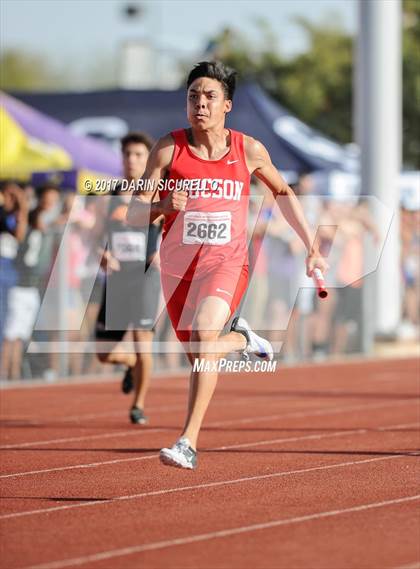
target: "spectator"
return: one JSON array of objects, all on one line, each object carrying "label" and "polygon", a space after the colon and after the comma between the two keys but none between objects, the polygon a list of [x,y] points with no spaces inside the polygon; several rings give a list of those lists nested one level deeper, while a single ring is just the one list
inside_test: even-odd
[{"label": "spectator", "polygon": [[401,339],[408,340],[417,339],[419,334],[420,292],[420,273],[419,268],[420,246],[420,210],[412,208],[411,204],[403,202],[401,213],[402,269],[403,289],[402,323],[399,328],[399,335]]},{"label": "spectator", "polygon": [[327,301],[320,302],[317,296],[313,293],[313,313],[308,319],[308,336],[311,341],[311,356],[314,360],[319,361],[325,360],[330,351],[331,336],[332,324],[337,301],[336,282],[337,267],[340,256],[340,250],[338,244],[335,240],[337,229],[340,222],[339,210],[335,201],[331,199],[327,199],[321,204],[319,215],[317,237],[321,254],[327,258],[330,267],[328,273],[329,293]]},{"label": "spectator", "polygon": [[348,352],[350,348],[350,332],[356,333],[361,322],[362,284],[362,279],[364,263],[364,247],[363,240],[366,230],[373,238],[376,245],[380,238],[379,233],[371,217],[366,204],[360,203],[355,205],[348,203],[341,203],[336,206],[339,218],[340,231],[337,236],[340,240],[340,257],[337,266],[337,301],[335,317],[334,339],[332,350],[335,355],[339,355]]},{"label": "spectator", "polygon": [[[37,217],[40,229],[43,233],[43,237],[38,266],[39,277],[39,289],[41,300],[41,306],[38,319],[39,329],[35,333],[34,339],[41,341],[51,341],[52,337],[50,330],[50,325],[51,321],[56,315],[56,303],[52,303],[44,302],[44,297],[52,267],[56,248],[57,229],[55,224],[60,214],[62,206],[60,191],[57,187],[52,184],[46,184],[36,189],[37,203],[33,213]],[[50,354],[46,359],[42,354],[37,360],[37,373],[41,373],[46,377],[53,377],[59,371],[51,367],[53,361],[56,368],[56,357]]]},{"label": "spectator", "polygon": [[[295,236],[293,231],[285,219],[278,206],[273,204],[270,222],[269,220],[265,241],[268,263],[268,273],[269,283],[267,312],[268,316],[269,338],[270,342],[281,342],[286,338],[292,312],[297,290],[296,285],[297,264],[294,250]],[[294,333],[285,343],[282,354],[285,359],[294,358],[295,347],[293,343]]]},{"label": "spectator", "polygon": [[250,187],[255,190],[255,196],[251,195],[248,220],[248,239],[250,239],[249,251],[250,269],[249,286],[246,296],[243,308],[243,313],[245,317],[254,329],[263,331],[265,322],[265,313],[268,296],[268,262],[265,239],[266,235],[268,221],[271,216],[271,212],[273,204],[273,200],[267,198],[268,195],[264,189],[263,185],[256,179],[256,184]]},{"label": "spectator", "polygon": [[0,351],[3,341],[3,331],[9,300],[9,293],[12,287],[16,285],[18,276],[15,265],[15,259],[17,254],[19,242],[23,240],[26,232],[28,217],[28,207],[22,190],[15,182],[5,182],[0,189]]},{"label": "spectator", "polygon": [[37,190],[38,203],[35,209],[35,215],[39,216],[39,223],[44,235],[43,244],[40,255],[39,269],[41,274],[40,288],[41,296],[44,291],[47,284],[47,280],[51,270],[53,253],[55,248],[56,232],[55,224],[60,214],[62,205],[61,202],[59,189],[53,185],[47,184]]},{"label": "spectator", "polygon": [[[88,255],[88,248],[83,239],[84,232],[93,228],[95,221],[94,216],[83,208],[80,195],[76,201],[76,195],[73,191],[69,191],[64,195],[62,209],[54,224],[56,235],[56,248],[60,247],[63,242],[63,236],[66,235],[66,253],[65,260],[67,264],[66,271],[66,299],[65,320],[67,328],[67,341],[79,343],[83,307],[81,293],[81,274]],[[49,297],[49,309],[53,311],[51,322],[56,323],[56,314],[59,307],[59,293],[56,268],[55,266],[49,283],[50,293],[54,291],[57,295]],[[82,372],[82,360],[80,351],[72,351],[70,355],[70,372],[76,375]],[[50,367],[55,370],[58,368],[57,354],[52,352],[50,360]],[[58,332],[51,332],[52,339],[58,341]]]},{"label": "spectator", "polygon": [[[94,331],[102,296],[105,279],[105,274],[102,268],[98,268],[98,248],[102,245],[103,233],[103,223],[106,213],[106,207],[108,203],[106,196],[86,195],[84,205],[84,217],[89,225],[80,228],[81,237],[87,252],[86,260],[80,269],[79,274],[81,281],[81,292],[83,305],[84,315],[82,326],[80,333],[81,341],[87,342],[94,341]],[[89,374],[96,373],[102,373],[104,370],[92,351],[86,350],[83,365],[83,371]],[[89,226],[93,221],[93,227]],[[81,199],[80,195],[77,199]]]},{"label": "spectator", "polygon": [[22,363],[24,346],[30,338],[40,305],[39,286],[40,275],[38,267],[43,237],[39,220],[40,213],[35,211],[29,215],[29,222],[25,236],[18,249],[15,261],[17,276],[17,286],[12,287],[9,294],[9,300],[4,331],[4,340],[2,356],[2,376],[8,379],[15,380],[20,378],[22,374]]}]

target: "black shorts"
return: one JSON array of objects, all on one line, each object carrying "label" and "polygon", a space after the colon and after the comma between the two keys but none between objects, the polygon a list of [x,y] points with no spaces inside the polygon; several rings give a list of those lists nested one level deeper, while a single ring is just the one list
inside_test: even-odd
[{"label": "black shorts", "polygon": [[131,327],[137,330],[154,330],[154,326],[157,315],[161,289],[159,272],[153,268],[149,268],[147,272],[123,271],[109,275],[103,293],[102,301],[97,320],[95,332],[96,340],[108,340],[121,341],[126,331]]}]

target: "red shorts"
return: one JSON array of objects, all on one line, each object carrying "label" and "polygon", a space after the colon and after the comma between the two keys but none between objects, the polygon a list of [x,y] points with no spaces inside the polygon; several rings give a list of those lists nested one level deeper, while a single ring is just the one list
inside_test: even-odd
[{"label": "red shorts", "polygon": [[220,267],[202,277],[189,280],[161,273],[162,288],[166,306],[172,325],[180,342],[190,342],[193,320],[197,309],[203,299],[209,296],[216,296],[226,301],[230,308],[229,319],[238,307],[248,285],[248,265],[240,267]]}]

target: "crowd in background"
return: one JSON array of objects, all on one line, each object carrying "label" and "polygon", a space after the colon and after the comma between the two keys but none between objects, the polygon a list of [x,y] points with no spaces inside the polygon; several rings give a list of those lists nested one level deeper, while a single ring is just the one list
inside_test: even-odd
[{"label": "crowd in background", "polygon": [[[101,224],[107,208],[106,195],[79,196],[74,190],[64,191],[52,185],[36,188],[11,182],[3,182],[0,191],[0,327],[1,379],[10,379],[42,377],[52,379],[59,374],[59,350],[35,352],[37,344],[55,343],[60,337],[55,324],[58,318],[67,323],[66,340],[82,347],[69,352],[68,371],[70,375],[109,373],[111,366],[104,366],[97,361],[94,349],[82,349],[94,343],[94,329],[106,275],[98,263],[98,250],[102,243],[103,228]],[[315,195],[311,175],[305,175],[293,187],[302,202],[308,222],[317,229],[316,238],[330,265],[328,276],[329,296],[327,301],[319,301],[310,280],[305,275],[305,252],[302,244],[287,223],[268,192],[256,180],[251,197],[249,223],[250,285],[241,310],[254,329],[264,331],[279,350],[279,359],[289,362],[323,358],[361,351],[362,301],[364,256],[367,241],[380,248],[381,239],[368,204],[360,200],[338,200]],[[420,212],[401,208],[401,275],[403,287],[401,335],[408,339],[418,335],[420,298],[419,293]],[[55,262],[65,229],[68,233],[66,257],[66,313],[58,315],[59,274]],[[156,354],[155,365],[162,368],[176,367],[186,362],[182,354],[166,349]],[[174,335],[164,309],[157,324],[155,341],[176,344]],[[33,349],[27,352],[30,342]]]}]

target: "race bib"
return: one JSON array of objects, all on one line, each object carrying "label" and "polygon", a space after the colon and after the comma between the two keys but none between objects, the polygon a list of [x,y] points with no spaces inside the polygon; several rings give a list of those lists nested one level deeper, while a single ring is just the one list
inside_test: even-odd
[{"label": "race bib", "polygon": [[231,241],[231,212],[186,212],[184,216],[183,239],[184,244],[224,245]]},{"label": "race bib", "polygon": [[112,234],[112,253],[117,260],[122,261],[144,261],[146,256],[146,237],[144,233],[136,232],[116,232]]}]

